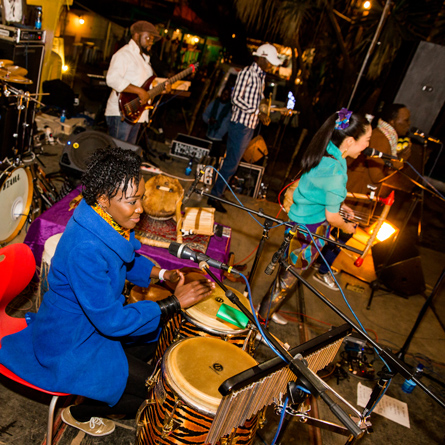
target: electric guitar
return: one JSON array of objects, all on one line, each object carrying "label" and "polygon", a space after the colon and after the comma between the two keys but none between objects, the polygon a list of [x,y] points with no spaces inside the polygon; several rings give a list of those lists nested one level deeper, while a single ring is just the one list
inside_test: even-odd
[{"label": "electric guitar", "polygon": [[177,81],[182,79],[196,70],[199,65],[200,64],[196,63],[190,66],[176,75],[150,89],[152,83],[156,76],[152,76],[144,82],[144,84],[140,87],[147,91],[149,95],[149,99],[147,104],[141,105],[140,100],[137,94],[120,92],[119,96],[119,106],[123,119],[127,122],[133,124],[137,122],[145,109],[149,108],[154,97],[158,95],[164,91],[167,82],[172,85]]}]

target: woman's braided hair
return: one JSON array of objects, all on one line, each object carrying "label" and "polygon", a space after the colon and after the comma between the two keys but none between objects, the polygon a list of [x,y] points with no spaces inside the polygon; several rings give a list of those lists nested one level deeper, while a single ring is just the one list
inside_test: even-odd
[{"label": "woman's braided hair", "polygon": [[134,182],[137,187],[141,177],[140,171],[141,161],[141,157],[131,150],[114,147],[107,147],[96,150],[89,160],[87,169],[82,176],[82,183],[84,187],[83,196],[87,204],[92,205],[96,204],[98,196],[104,195],[109,199],[113,198],[117,194],[120,188],[125,193],[129,185]]}]

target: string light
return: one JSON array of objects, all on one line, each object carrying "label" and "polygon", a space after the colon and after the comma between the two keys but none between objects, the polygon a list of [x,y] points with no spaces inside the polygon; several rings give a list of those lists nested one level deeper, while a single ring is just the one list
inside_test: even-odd
[{"label": "string light", "polygon": [[83,25],[85,22],[84,18],[81,16],[80,15],[78,20],[80,25]]},{"label": "string light", "polygon": [[363,3],[363,7],[365,10],[369,10],[371,7],[372,6],[371,1],[366,1]]}]

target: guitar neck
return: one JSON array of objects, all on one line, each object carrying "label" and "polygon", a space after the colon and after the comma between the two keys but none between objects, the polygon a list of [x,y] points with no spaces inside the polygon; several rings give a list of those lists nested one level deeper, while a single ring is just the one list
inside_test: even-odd
[{"label": "guitar neck", "polygon": [[177,81],[187,76],[191,73],[195,71],[195,70],[198,66],[197,62],[196,64],[192,65],[188,68],[184,70],[176,75],[157,85],[148,91],[150,98],[151,99],[162,92],[165,88],[165,84],[168,83],[172,85]]}]

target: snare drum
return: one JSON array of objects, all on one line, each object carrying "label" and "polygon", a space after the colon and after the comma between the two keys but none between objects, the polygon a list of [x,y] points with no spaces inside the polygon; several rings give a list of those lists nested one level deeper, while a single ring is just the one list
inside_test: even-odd
[{"label": "snare drum", "polygon": [[[140,407],[137,417],[137,444],[176,444],[180,445],[189,444],[199,445],[206,443],[206,437],[214,418],[222,398],[218,388],[225,380],[245,370],[257,365],[256,361],[245,352],[233,345],[214,338],[195,337],[182,340],[169,347],[163,359],[162,368],[149,391],[147,401]],[[225,443],[251,445],[255,437],[258,415],[255,415],[233,431],[227,441],[221,440],[217,443]]]},{"label": "snare drum", "polygon": [[45,241],[40,270],[40,276],[38,298],[37,304],[37,308],[39,308],[44,294],[48,291],[49,287],[48,282],[48,275],[51,264],[52,257],[53,257],[57,246],[60,239],[63,233],[59,233],[50,237]]},{"label": "snare drum", "polygon": [[33,184],[32,175],[29,168],[16,167],[12,166],[1,173],[0,180],[0,213],[2,216],[0,219],[0,244],[7,243],[16,237],[22,228],[26,221],[30,210],[33,194]]},{"label": "snare drum", "polygon": [[[169,346],[180,339],[197,336],[218,338],[235,345],[253,355],[254,349],[254,340],[255,336],[254,331],[248,328],[242,329],[229,323],[217,318],[216,315],[221,305],[226,304],[234,308],[238,308],[225,296],[223,289],[216,287],[212,294],[193,306],[183,310],[170,319],[164,327],[160,336],[158,345],[155,356],[155,361],[158,361],[163,355]],[[238,291],[228,286],[225,286],[230,290],[237,295],[244,306],[250,310],[250,306],[248,300]]]}]

